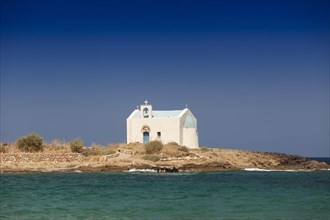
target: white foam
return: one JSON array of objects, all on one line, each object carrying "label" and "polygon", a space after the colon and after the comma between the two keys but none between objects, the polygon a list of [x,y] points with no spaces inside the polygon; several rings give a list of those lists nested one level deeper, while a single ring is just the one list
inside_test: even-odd
[{"label": "white foam", "polygon": [[271,170],[263,169],[255,168],[244,168],[245,171],[253,171],[266,172],[270,172],[274,170]]},{"label": "white foam", "polygon": [[130,172],[156,172],[156,170],[152,169],[139,169],[133,168],[127,171]]},{"label": "white foam", "polygon": [[244,168],[244,171],[248,171],[261,172],[293,172],[306,171],[304,170],[274,170],[268,169],[252,168]]},{"label": "white foam", "polygon": [[322,171],[330,171],[329,167],[328,169],[319,169]]}]

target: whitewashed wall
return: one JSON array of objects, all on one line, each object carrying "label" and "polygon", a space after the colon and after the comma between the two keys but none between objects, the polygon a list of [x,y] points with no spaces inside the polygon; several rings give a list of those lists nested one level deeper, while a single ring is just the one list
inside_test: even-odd
[{"label": "whitewashed wall", "polygon": [[[198,139],[197,120],[189,109],[184,109],[181,114],[177,117],[169,117],[147,118],[143,118],[142,113],[139,118],[138,118],[132,116],[136,115],[138,110],[133,111],[129,118],[127,120],[127,143],[131,143],[138,142],[143,143],[143,132],[142,128],[147,125],[150,129],[149,134],[149,141],[158,140],[162,141],[165,144],[171,142],[175,142],[181,145],[191,148],[198,148],[199,146]],[[161,138],[159,139],[156,132],[161,132]],[[189,118],[189,120],[185,119]]]}]

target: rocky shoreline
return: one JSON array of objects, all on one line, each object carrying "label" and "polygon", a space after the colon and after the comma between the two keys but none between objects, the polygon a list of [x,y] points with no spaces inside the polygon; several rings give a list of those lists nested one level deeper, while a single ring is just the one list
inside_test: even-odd
[{"label": "rocky shoreline", "polygon": [[153,166],[173,166],[183,171],[208,171],[231,170],[241,170],[247,168],[265,169],[274,170],[298,170],[302,171],[325,170],[330,170],[330,165],[323,162],[314,161],[301,156],[273,153],[217,148],[211,148],[189,149],[189,152],[182,153],[178,152],[172,154],[164,152],[146,157],[146,155],[133,150],[120,148],[113,153],[105,155],[83,155],[82,153],[52,152],[27,153],[17,152],[0,153],[0,172],[5,173],[22,173],[45,172],[108,172],[127,171],[132,168],[143,169],[147,169]]}]

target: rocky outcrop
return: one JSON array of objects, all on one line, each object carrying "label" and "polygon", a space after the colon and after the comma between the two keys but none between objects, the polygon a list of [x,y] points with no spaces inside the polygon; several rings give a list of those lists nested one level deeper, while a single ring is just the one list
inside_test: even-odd
[{"label": "rocky outcrop", "polygon": [[37,153],[23,153],[19,152],[13,153],[0,153],[0,172],[56,172],[72,172],[76,171],[91,172],[123,171],[132,168],[149,168],[153,166],[174,166],[182,170],[192,171],[197,170],[234,170],[248,168],[273,169],[278,170],[329,170],[330,166],[325,163],[310,160],[305,157],[285,154],[260,152],[217,148],[202,148],[200,149],[193,149],[178,152],[168,151],[170,154],[163,152],[152,157],[148,157],[143,153],[131,151],[118,150],[118,151],[108,155],[95,155],[85,156],[79,153],[61,153],[55,152],[49,153],[45,152]]}]

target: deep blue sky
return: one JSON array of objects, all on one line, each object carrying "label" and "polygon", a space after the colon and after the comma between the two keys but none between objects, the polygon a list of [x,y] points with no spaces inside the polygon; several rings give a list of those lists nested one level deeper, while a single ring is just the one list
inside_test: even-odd
[{"label": "deep blue sky", "polygon": [[147,98],[156,110],[181,109],[187,104],[198,120],[200,146],[234,148],[297,154],[308,156],[329,156],[329,1],[314,0],[238,1],[106,1],[69,1],[29,1],[1,0],[1,141],[14,142],[16,138],[31,132],[37,132],[47,141],[58,138],[67,141],[79,136],[88,145],[92,143],[102,144],[126,142],[126,119],[133,110]]}]

